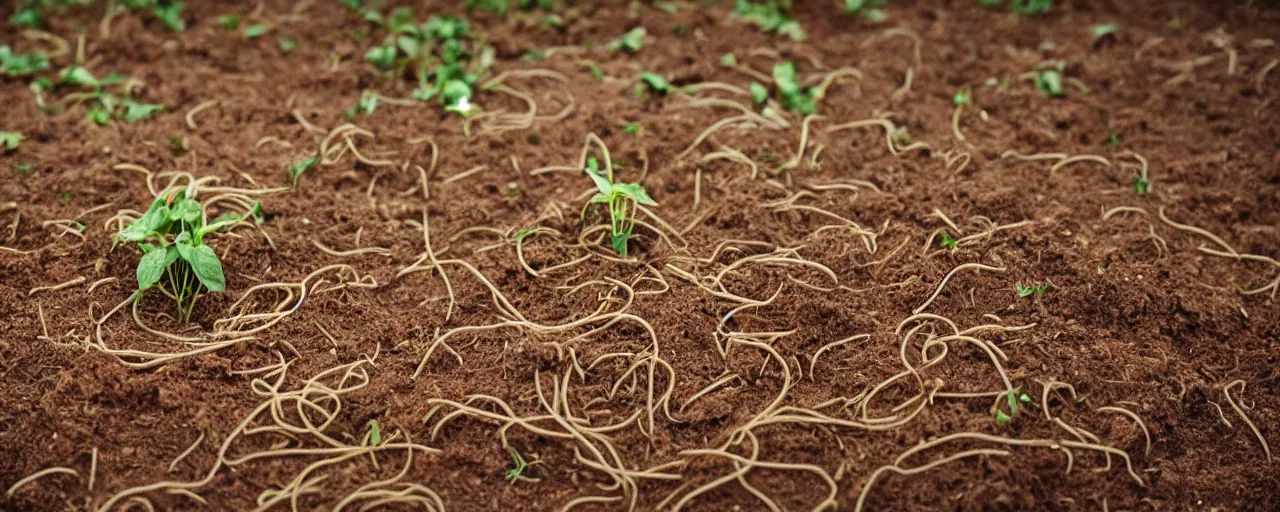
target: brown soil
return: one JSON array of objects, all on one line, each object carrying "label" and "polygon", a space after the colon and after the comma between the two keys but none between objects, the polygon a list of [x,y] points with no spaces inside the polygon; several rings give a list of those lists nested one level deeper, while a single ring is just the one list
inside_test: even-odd
[{"label": "brown soil", "polygon": [[[142,174],[112,169],[118,164],[220,177],[223,185],[244,188],[288,186],[284,166],[315,151],[325,134],[309,132],[289,112],[329,132],[365,89],[406,98],[412,84],[382,78],[361,58],[371,41],[354,37],[362,22],[335,1],[293,10],[292,2],[189,2],[186,32],[172,34],[149,18],[119,15],[102,38],[99,7],[56,19],[50,31],[72,41],[83,26],[89,69],[138,78],[143,100],[169,106],[153,120],[97,127],[78,109],[49,116],[37,109],[24,79],[0,78],[1,128],[26,134],[19,150],[0,154],[0,403],[0,490],[44,468],[67,467],[79,473],[47,475],[0,498],[4,510],[128,508],[188,509],[250,510],[296,479],[305,482],[296,509],[330,509],[359,488],[395,477],[406,464],[406,441],[422,445],[390,491],[431,489],[450,510],[555,510],[585,496],[581,509],[667,509],[699,487],[729,475],[729,480],[683,504],[695,510],[808,510],[823,504],[831,478],[837,509],[852,510],[874,474],[916,444],[970,431],[1028,443],[956,437],[896,463],[905,471],[967,451],[969,455],[908,476],[880,470],[863,507],[876,510],[1280,510],[1280,462],[1269,460],[1259,435],[1280,451],[1280,318],[1274,298],[1278,272],[1272,261],[1210,254],[1222,245],[1161,219],[1204,229],[1240,253],[1280,258],[1280,70],[1265,74],[1280,56],[1280,10],[1246,2],[1058,2],[1049,14],[1021,17],[962,1],[889,2],[884,26],[835,15],[834,2],[806,2],[796,16],[811,38],[797,44],[727,19],[730,1],[668,14],[648,7],[582,6],[561,31],[485,14],[472,15],[473,27],[498,49],[493,71],[546,68],[570,79],[513,78],[507,84],[535,96],[541,116],[574,106],[562,121],[540,120],[530,129],[467,137],[460,119],[432,105],[384,106],[353,121],[377,137],[352,139],[363,154],[394,166],[358,164],[351,155],[305,172],[296,190],[265,196],[265,238],[250,228],[210,242],[224,256],[228,290],[202,298],[188,330],[168,319],[170,304],[148,295],[138,317],[157,330],[199,337],[257,283],[297,283],[326,265],[345,264],[372,287],[331,288],[352,275],[323,271],[296,312],[246,341],[149,369],[132,369],[103,348],[177,353],[192,347],[142,330],[125,310],[94,323],[133,292],[137,249],[113,246],[108,218],[152,201]],[[722,130],[682,157],[694,137],[734,109],[689,108],[690,95],[637,98],[630,92],[638,71],[661,71],[679,86],[712,81],[746,87],[751,77],[717,64],[724,52],[767,74],[777,51],[807,78],[854,66],[863,76],[836,80],[814,120],[802,163],[779,175],[771,171],[795,155],[803,123],[791,113],[787,130]],[[529,173],[537,167],[574,166],[589,132],[607,143],[625,181],[641,181],[657,201],[670,243],[639,226],[630,261],[613,260],[607,244],[579,246],[581,193],[592,186],[579,172]],[[328,402],[311,386],[311,402],[336,414],[324,428],[239,434],[217,467],[225,439],[260,405],[341,364],[369,382]],[[419,167],[431,167],[428,137],[440,146],[425,205],[434,252],[472,264],[530,322],[553,327],[601,313],[635,315],[556,331],[510,327],[456,333],[413,375],[439,334],[511,320],[485,284],[459,264],[444,264],[457,307],[437,271],[396,275],[424,255]],[[904,323],[952,270],[968,262],[1003,268],[1004,272],[959,270],[927,309],[964,329],[993,324],[1021,330],[988,327],[928,349],[944,362],[922,369],[925,337],[953,334],[937,316]],[[1017,76],[1050,59],[1090,90],[1049,98]],[[453,411],[473,394],[498,398],[545,433]],[[887,118],[930,148],[891,154],[880,126],[826,133],[831,125],[878,117]],[[509,237],[467,228],[522,229],[537,224],[563,233],[526,238],[523,253],[532,268],[588,259],[534,278],[521,267]],[[993,393],[1008,389],[991,358],[1031,400],[1005,425],[992,417]],[[214,17],[235,10],[275,28],[255,41],[217,27]],[[604,441],[573,439],[551,411],[618,428]],[[635,55],[611,54],[602,45],[635,25],[648,28],[649,44]],[[634,476],[635,487],[618,488],[590,450],[600,450],[609,466],[677,475],[671,481]],[[1005,151],[1103,156],[1049,172],[1053,162],[1001,158]],[[391,439],[374,453],[307,468],[359,448],[370,419]],[[1012,226],[946,251],[931,234],[945,227],[954,238],[984,232],[987,222]],[[670,267],[711,277],[735,262],[719,298]],[[966,86],[976,104],[961,114],[962,143],[952,134],[953,94]],[[512,485],[502,435],[534,464]],[[1150,162],[1151,194],[1135,194],[1131,150]],[[525,111],[524,101],[485,91],[475,101],[490,110]],[[523,63],[524,51],[585,43],[596,48]],[[761,170],[721,159],[698,163],[724,145],[743,151]],[[906,370],[903,353],[922,379],[906,374],[862,404],[852,399]],[[352,250],[357,244],[390,252],[332,257],[312,243]],[[1015,283],[1053,282],[1041,297],[1017,297]],[[1094,44],[1088,27],[1111,21],[1124,30]],[[281,423],[302,426],[296,399],[281,401]],[[61,219],[82,221],[84,240],[43,222]],[[25,51],[43,46],[10,30],[0,41]],[[296,36],[302,45],[287,56],[276,50],[275,35]],[[883,37],[890,26],[919,34],[919,64],[910,37]],[[266,312],[279,297],[252,296],[249,313]],[[250,457],[268,449],[348,449]],[[582,59],[594,59],[610,79],[594,81]],[[183,114],[209,99],[219,103],[196,114],[191,130]],[[742,259],[791,247],[788,260]],[[569,371],[567,406],[551,395]],[[191,153],[175,157],[170,136],[186,139]],[[461,2],[431,2],[417,13],[441,12]],[[1052,381],[1074,385],[1077,401],[1064,388],[1041,394]],[[761,301],[773,302],[743,309],[729,294]],[[288,371],[248,373],[286,359]],[[751,100],[713,89],[695,96]],[[493,402],[475,401],[475,410],[503,413]],[[452,182],[449,177],[483,164],[488,168]],[[893,95],[913,67],[911,90]],[[81,277],[84,284],[30,292]],[[723,376],[730,380],[680,407]],[[15,164],[34,164],[30,177],[13,171]],[[250,427],[277,426],[267,413]],[[740,430],[762,416],[773,422]]]}]

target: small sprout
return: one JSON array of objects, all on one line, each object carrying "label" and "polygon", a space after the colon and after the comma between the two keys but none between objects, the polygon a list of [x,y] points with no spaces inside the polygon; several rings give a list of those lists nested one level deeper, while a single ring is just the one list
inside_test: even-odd
[{"label": "small sprout", "polygon": [[800,25],[789,16],[789,8],[790,2],[777,0],[766,0],[762,3],[757,4],[747,0],[736,0],[734,10],[736,15],[756,25],[766,32],[786,36],[795,41],[803,41],[806,36]]},{"label": "small sprout", "polygon": [[1025,287],[1019,282],[1015,283],[1016,294],[1020,297],[1027,297],[1034,294],[1038,297],[1042,296],[1048,289],[1051,284],[1046,279],[1045,283],[1029,287]]},{"label": "small sprout", "polygon": [[159,2],[152,6],[152,13],[166,28],[176,32],[185,30],[185,23],[181,15],[182,11],[185,7],[184,3],[180,1],[168,2],[168,5],[159,5]]},{"label": "small sprout", "polygon": [[633,135],[637,134],[641,131],[642,127],[639,123],[632,123],[624,126],[625,133]]},{"label": "small sprout", "polygon": [[541,24],[545,26],[552,27],[562,27],[564,23],[563,17],[557,14],[551,13],[553,14],[548,14],[542,18]]},{"label": "small sprout", "polygon": [[1053,96],[1063,96],[1064,94],[1062,77],[1060,72],[1052,70],[1040,71],[1035,76],[1035,83],[1036,87],[1041,93]]},{"label": "small sprout", "polygon": [[40,28],[45,23],[40,13],[34,7],[27,7],[27,8],[19,10],[12,15],[9,20],[13,24],[29,28]]},{"label": "small sprout", "polygon": [[299,46],[299,42],[296,38],[281,36],[276,39],[278,49],[284,54],[288,54],[294,50]]},{"label": "small sprout", "polygon": [[245,39],[255,39],[267,33],[268,27],[264,24],[255,24],[246,27],[243,31],[242,34]]},{"label": "small sprout", "polygon": [[1090,29],[1094,39],[1097,40],[1102,38],[1119,32],[1122,28],[1119,24],[1111,23],[1103,24],[1093,25]]},{"label": "small sprout", "polygon": [[667,1],[656,1],[653,3],[653,7],[666,13],[672,15],[679,13],[679,7],[675,3]]},{"label": "small sprout", "polygon": [[789,60],[775,64],[773,71],[773,78],[782,99],[783,106],[788,110],[794,110],[806,115],[813,114],[818,110],[811,91],[802,88],[798,79],[794,63]]},{"label": "small sprout", "polygon": [[170,135],[167,139],[169,143],[169,147],[174,156],[181,156],[189,152],[190,148],[189,143],[182,137],[174,135]]},{"label": "small sprout", "polygon": [[952,239],[948,232],[942,230],[941,235],[940,247],[947,249],[955,249],[958,244],[956,240]]},{"label": "small sprout", "polygon": [[770,93],[768,88],[758,82],[752,81],[749,86],[749,90],[753,101],[756,105],[762,105],[768,100]]},{"label": "small sprout", "polygon": [[738,63],[735,53],[727,53],[722,55],[719,61],[721,66],[729,68],[736,67]]},{"label": "small sprout", "polygon": [[286,169],[292,184],[296,187],[298,179],[306,170],[320,161],[318,156],[313,156],[308,158],[300,160],[289,165]]},{"label": "small sprout", "polygon": [[65,201],[70,201],[72,198],[72,193],[69,191],[65,191],[65,190],[60,193],[60,197]]},{"label": "small sprout", "polygon": [[611,244],[616,252],[625,259],[628,254],[627,244],[634,227],[634,218],[639,205],[658,206],[641,185],[634,183],[614,183],[611,168],[605,176],[600,175],[599,163],[592,157],[585,172],[593,180],[599,191],[584,205],[581,215],[584,219],[587,208],[594,204],[602,204],[606,206],[610,217],[611,237]]},{"label": "small sprout", "polygon": [[469,101],[467,96],[459,96],[454,103],[445,107],[445,111],[459,114],[465,118],[473,114],[475,108]]},{"label": "small sprout", "polygon": [[[1014,388],[1011,392],[1001,393],[997,398],[991,409],[992,413],[998,424],[1003,425],[1007,423],[1023,408],[1022,404],[1026,404],[1031,403],[1032,398],[1019,387]],[[1002,409],[1002,401],[1009,411],[1006,414]]]},{"label": "small sprout", "polygon": [[844,0],[844,10],[846,14],[855,14],[860,16],[867,21],[871,23],[880,23],[886,20],[887,16],[880,7],[883,3],[883,0]]},{"label": "small sprout", "polygon": [[1134,189],[1136,193],[1143,194],[1149,193],[1150,181],[1142,176],[1136,176],[1132,184]]},{"label": "small sprout", "polygon": [[15,164],[14,168],[25,176],[28,176],[33,173],[35,169],[34,165],[30,164]]},{"label": "small sprout", "polygon": [[519,186],[517,182],[512,181],[507,183],[506,189],[506,193],[507,197],[513,198],[518,195],[519,191]]},{"label": "small sprout", "polygon": [[23,137],[22,133],[5,131],[0,131],[0,152],[4,152],[16,150],[19,146]]},{"label": "small sprout", "polygon": [[382,442],[382,438],[379,424],[376,419],[368,421],[367,425],[369,430],[366,446],[379,446]]},{"label": "small sprout", "polygon": [[377,94],[367,90],[363,91],[355,106],[347,110],[346,115],[348,119],[352,119],[359,115],[370,115],[374,113],[378,106],[379,102]]},{"label": "small sprout", "polygon": [[1052,0],[1012,0],[1012,8],[1015,13],[1026,15],[1038,14],[1048,11],[1052,6]]},{"label": "small sprout", "polygon": [[225,30],[234,30],[239,27],[241,20],[240,16],[232,14],[228,14],[226,15],[221,15],[216,18],[216,23]]},{"label": "small sprout", "polygon": [[969,105],[971,102],[971,97],[970,93],[966,90],[962,90],[957,92],[956,92],[953,98],[953,104],[958,107],[965,105]]},{"label": "small sprout", "polygon": [[660,96],[666,96],[673,88],[663,75],[650,72],[641,72],[639,76],[640,81]]},{"label": "small sprout", "polygon": [[634,53],[640,50],[644,46],[646,35],[646,30],[642,27],[638,27],[631,30],[618,39],[612,41],[609,45],[610,51],[617,51],[622,50],[630,53]]},{"label": "small sprout", "polygon": [[1109,138],[1109,143],[1113,146],[1118,146],[1120,143],[1120,134],[1117,132],[1111,132]]},{"label": "small sprout", "polygon": [[583,60],[585,61],[580,61],[580,65],[588,67],[590,73],[594,79],[598,81],[602,81],[605,76],[603,72],[599,66],[593,61],[587,60]]},{"label": "small sprout", "polygon": [[518,242],[522,241],[529,236],[533,234],[535,230],[532,228],[528,228],[520,230],[512,235],[512,240]]},{"label": "small sprout", "polygon": [[514,467],[507,470],[505,474],[506,479],[510,480],[514,486],[515,481],[523,480],[526,481],[536,482],[538,480],[523,476],[524,471],[530,466],[542,463],[542,461],[527,462],[519,452],[508,445],[507,449],[512,459]]}]

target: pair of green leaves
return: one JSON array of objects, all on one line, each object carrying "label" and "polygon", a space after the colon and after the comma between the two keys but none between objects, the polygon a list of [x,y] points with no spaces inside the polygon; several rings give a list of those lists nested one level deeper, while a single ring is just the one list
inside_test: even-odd
[{"label": "pair of green leaves", "polygon": [[23,138],[22,134],[18,132],[0,131],[0,153],[15,150],[18,148]]},{"label": "pair of green leaves", "polygon": [[203,243],[204,236],[211,232],[231,227],[247,218],[260,222],[262,215],[260,206],[256,202],[248,215],[224,214],[206,225],[204,207],[197,201],[180,192],[171,203],[165,197],[157,198],[143,215],[124,229],[119,236],[119,240],[137,243],[144,253],[138,265],[136,275],[140,291],[145,291],[159,282],[165,272],[175,261],[182,260],[188,264],[200,283],[207,291],[216,292],[225,290],[225,278],[220,261],[212,248]]},{"label": "pair of green leaves", "polygon": [[131,11],[147,10],[168,29],[175,32],[184,30],[186,26],[181,14],[186,5],[181,1],[173,0],[122,0],[122,4]]},{"label": "pair of green leaves", "polygon": [[645,28],[641,27],[637,27],[629,31],[621,37],[609,43],[609,49],[616,52],[620,50],[629,53],[634,53],[640,50],[644,45],[647,33]]},{"label": "pair of green leaves", "polygon": [[747,0],[736,0],[734,12],[738,15],[761,28],[765,32],[787,36],[795,41],[803,41],[806,37],[805,32],[798,23],[789,16],[790,8],[790,2],[785,0],[766,0],[762,3],[757,4]]},{"label": "pair of green leaves", "polygon": [[[787,110],[797,111],[805,115],[814,114],[817,110],[816,96],[812,90],[803,88],[800,84],[794,63],[790,61],[775,63],[773,70],[773,79],[783,106]],[[749,87],[753,101],[758,105],[765,104],[771,93],[767,87],[757,82],[752,82]]]},{"label": "pair of green leaves", "polygon": [[1048,282],[1042,284],[1025,287],[1019,282],[1014,284],[1016,292],[1019,297],[1027,297],[1032,295],[1041,296],[1047,291],[1050,285]]},{"label": "pair of green leaves", "polygon": [[1009,410],[1006,414],[1000,407],[999,397],[993,406],[992,412],[998,423],[1002,425],[1008,423],[1018,412],[1021,408],[1021,403],[1031,403],[1031,397],[1021,390],[1021,386],[1015,388],[1010,392],[1002,394]]},{"label": "pair of green leaves", "polygon": [[39,78],[33,85],[34,89],[41,90],[59,85],[72,85],[93,89],[87,96],[91,103],[86,117],[100,125],[106,125],[113,116],[121,118],[130,123],[149,118],[166,107],[164,105],[139,102],[128,96],[121,98],[106,91],[107,86],[125,83],[125,78],[113,72],[101,80],[83,67],[74,66],[60,71],[56,84]]}]

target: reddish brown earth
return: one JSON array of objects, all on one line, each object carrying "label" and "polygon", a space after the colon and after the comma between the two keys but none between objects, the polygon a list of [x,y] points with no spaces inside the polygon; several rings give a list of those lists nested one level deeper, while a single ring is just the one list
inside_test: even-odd
[{"label": "reddish brown earth", "polygon": [[[1280,451],[1280,314],[1272,292],[1241,294],[1275,282],[1280,265],[1208,254],[1216,242],[1162,221],[1157,213],[1216,235],[1240,253],[1280,258],[1280,72],[1264,73],[1280,56],[1280,12],[1262,2],[1059,2],[1048,14],[1022,17],[963,1],[889,2],[886,24],[875,26],[835,14],[834,2],[805,2],[796,16],[811,38],[797,44],[728,20],[729,2],[667,14],[642,5],[579,6],[561,31],[476,13],[471,22],[498,50],[493,72],[545,67],[571,80],[513,79],[511,85],[536,97],[542,115],[575,105],[568,117],[517,131],[470,137],[438,105],[388,106],[353,121],[377,137],[355,139],[362,153],[396,163],[382,168],[344,159],[306,171],[296,190],[264,197],[266,239],[250,230],[213,241],[227,268],[228,290],[202,298],[191,331],[164,318],[169,304],[149,296],[138,314],[156,329],[192,335],[207,331],[255,283],[295,283],[326,265],[344,263],[378,286],[315,293],[289,318],[233,347],[138,371],[96,348],[95,319],[133,293],[137,249],[112,246],[106,220],[122,209],[140,209],[153,198],[141,175],[116,164],[218,177],[229,187],[288,186],[285,165],[315,152],[321,139],[289,114],[294,110],[326,132],[340,125],[363,88],[405,98],[412,85],[380,78],[361,57],[371,41],[354,37],[362,22],[335,1],[293,8],[291,2],[189,3],[186,32],[173,34],[149,19],[122,14],[101,37],[99,7],[56,19],[50,31],[69,40],[84,26],[88,68],[141,79],[141,99],[169,106],[153,120],[97,127],[78,109],[50,116],[38,111],[24,79],[0,76],[1,129],[25,133],[21,147],[0,159],[0,295],[0,489],[50,466],[79,472],[46,476],[0,498],[3,510],[96,509],[130,487],[205,479],[227,435],[265,399],[247,371],[291,359],[281,390],[296,390],[325,369],[363,360],[369,385],[346,394],[324,433],[345,446],[358,446],[368,420],[439,452],[417,453],[400,481],[431,488],[451,510],[555,510],[582,496],[624,497],[605,473],[574,459],[579,442],[509,427],[508,442],[536,464],[525,473],[539,482],[504,480],[510,462],[496,422],[462,415],[432,434],[446,408],[427,418],[433,399],[500,398],[520,416],[546,415],[534,379],[547,394],[573,365],[559,343],[585,364],[603,354],[644,351],[650,339],[637,321],[549,334],[511,327],[458,335],[411,378],[438,332],[503,321],[487,286],[460,266],[446,266],[458,305],[446,321],[448,291],[437,272],[395,275],[421,256],[424,203],[435,252],[473,264],[528,320],[554,326],[591,315],[604,299],[615,312],[626,294],[599,283],[570,294],[571,286],[608,278],[633,284],[638,294],[626,312],[650,323],[675,379],[644,366],[629,380],[627,358],[611,359],[572,377],[567,409],[599,426],[641,418],[609,435],[626,467],[638,471],[677,461],[675,481],[639,479],[635,509],[653,510],[737,469],[727,458],[688,451],[719,448],[785,390],[782,368],[765,349],[739,344],[722,357],[717,325],[738,303],[715,297],[666,267],[709,256],[727,239],[769,243],[722,252],[698,271],[711,274],[746,256],[785,247],[830,269],[844,289],[811,267],[746,265],[724,277],[728,292],[773,303],[735,314],[729,331],[789,331],[771,344],[794,380],[781,405],[802,408],[855,396],[904,370],[897,329],[957,265],[980,262],[1005,272],[959,271],[927,309],[965,329],[994,323],[1028,330],[974,334],[1004,351],[1001,365],[1032,400],[1006,425],[992,419],[992,397],[938,397],[900,426],[863,428],[858,407],[822,409],[848,425],[784,422],[753,428],[761,461],[812,466],[750,469],[742,479],[786,511],[821,505],[832,477],[837,510],[852,510],[873,472],[920,442],[969,431],[1020,440],[1077,440],[1045,415],[1042,391],[1050,380],[1074,385],[1079,401],[1050,394],[1051,414],[1130,458],[1140,486],[1117,456],[1076,448],[1070,472],[1063,450],[968,439],[952,440],[902,462],[905,470],[972,449],[1005,450],[1005,455],[974,455],[905,477],[883,472],[868,492],[865,509],[885,510],[1280,510],[1280,469],[1241,415]],[[766,73],[776,57],[794,60],[805,77],[854,66],[863,76],[838,80],[820,107],[803,163],[767,184],[771,170],[794,155],[802,132],[798,115],[786,131],[725,129],[681,158],[694,137],[733,109],[687,108],[688,95],[637,99],[630,91],[638,71],[658,71],[682,85],[714,80],[745,88],[752,78],[717,64],[725,52]],[[630,262],[611,261],[607,247],[578,247],[580,194],[592,186],[580,173],[529,174],[536,167],[574,165],[589,132],[605,140],[627,181],[640,181],[661,205],[653,210],[684,236],[670,244],[640,227]],[[311,454],[250,459],[189,488],[209,505],[160,489],[137,494],[159,509],[249,510],[325,456]],[[329,475],[299,497],[297,509],[329,509],[360,486],[396,476],[405,463],[404,449],[340,461],[304,476]],[[920,372],[948,393],[1005,389],[988,353],[969,343],[950,343],[946,363]],[[178,353],[182,344],[141,330],[125,311],[102,323],[100,338],[110,347]],[[469,227],[521,230],[537,221],[565,235],[527,238],[524,256],[537,269],[593,254],[586,262],[533,277],[520,267],[512,244],[491,233],[458,234]],[[1091,92],[1050,99],[1017,76],[1046,60],[1057,60]],[[766,503],[733,479],[685,504],[688,510],[767,510]],[[1001,225],[1030,221],[950,252],[929,235],[945,226],[935,208],[973,235],[976,215]],[[825,133],[827,126],[881,115],[931,148],[892,155],[879,127]],[[275,448],[326,448],[312,433],[262,433],[234,442],[227,459]],[[824,209],[878,233],[875,254],[837,220],[813,210],[778,211],[769,204],[810,186],[798,203]],[[250,42],[215,25],[215,15],[233,11],[275,26],[269,36]],[[1051,162],[1000,158],[1005,151],[1104,156],[1112,165],[1082,161],[1050,173]],[[909,377],[877,394],[867,409],[873,419],[920,392]],[[611,54],[600,46],[636,25],[648,28],[649,44],[634,56]],[[918,33],[920,58],[909,93],[893,97],[914,57],[911,38],[878,38],[893,26]],[[761,166],[756,180],[743,163],[697,161],[723,144],[741,150]],[[961,117],[964,143],[951,134],[952,95],[967,86],[976,105]],[[651,383],[659,394],[672,385],[671,418],[659,410],[649,433],[645,393]],[[585,43],[596,48],[523,63],[524,51]],[[430,166],[429,136],[441,149],[424,201],[413,165]],[[351,250],[357,238],[390,253],[332,257],[311,243]],[[1134,193],[1135,160],[1129,150],[1150,161],[1151,194]],[[524,102],[486,91],[476,101],[489,109],[525,110]],[[72,218],[85,224],[84,242],[42,222]],[[929,321],[906,354],[916,367],[923,333],[948,334],[943,321]],[[1042,297],[1017,297],[1014,283],[1054,283]],[[9,30],[0,41],[25,51],[46,46]],[[1113,21],[1124,30],[1095,44],[1088,27]],[[689,398],[727,373],[738,377],[677,411]],[[870,337],[828,349],[809,372],[817,349],[858,333]],[[274,35],[296,36],[301,47],[281,56]],[[590,58],[612,79],[597,82],[578,61]],[[416,5],[420,20],[461,2]],[[1106,407],[1124,407],[1150,430],[1150,451],[1137,422]],[[168,137],[186,138],[191,153],[175,157]],[[210,99],[217,105],[197,113],[191,130],[183,114]],[[861,180],[880,189],[813,188]],[[1103,220],[1102,211],[1121,206],[1144,209]],[[728,451],[750,458],[751,441],[738,440]],[[51,291],[29,291],[79,278],[85,283]],[[449,183],[448,177],[482,164],[488,169]],[[948,166],[945,156],[963,152],[972,162]],[[627,509],[625,500],[581,508]],[[169,465],[203,435],[201,442],[169,472]],[[644,127],[637,137],[621,130],[635,121]],[[12,169],[34,163],[30,177]]]}]

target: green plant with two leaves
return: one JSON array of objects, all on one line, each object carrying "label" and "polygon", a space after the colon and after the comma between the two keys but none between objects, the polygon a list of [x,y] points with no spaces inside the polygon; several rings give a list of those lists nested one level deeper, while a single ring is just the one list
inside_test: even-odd
[{"label": "green plant with two leaves", "polygon": [[8,45],[0,45],[0,72],[10,76],[20,76],[29,75],[49,69],[50,65],[47,57],[43,52],[15,53]]},{"label": "green plant with two leaves", "polygon": [[1052,284],[1052,283],[1047,281],[1043,284],[1033,285],[1029,287],[1025,287],[1019,282],[1015,283],[1015,290],[1018,296],[1024,298],[1033,295],[1040,297],[1047,291]]},{"label": "green plant with two leaves", "polygon": [[184,2],[176,0],[121,0],[120,4],[132,12],[145,11],[149,12],[168,29],[176,32],[185,30],[186,25],[182,17],[182,12],[185,8]]},{"label": "green plant with two leaves", "polygon": [[[139,102],[132,97],[133,86],[123,77],[113,72],[100,80],[83,67],[74,66],[61,70],[55,82],[44,78],[37,78],[30,87],[36,94],[36,100],[39,107],[47,111],[55,111],[69,104],[76,105],[87,102],[89,107],[86,117],[99,125],[107,125],[112,118],[122,119],[130,123],[150,118],[156,113],[164,109],[164,105]],[[79,87],[81,91],[69,94],[53,105],[45,104],[42,93],[64,86]]]},{"label": "green plant with two leaves", "polygon": [[537,479],[524,476],[522,475],[529,467],[543,463],[539,460],[528,462],[515,448],[508,446],[507,450],[512,459],[513,467],[509,469],[505,473],[505,478],[513,483],[519,481],[537,482]]},{"label": "green plant with two leaves", "polygon": [[46,26],[49,19],[58,16],[70,8],[91,5],[94,0],[21,0],[16,3],[14,13],[9,19],[11,24],[29,28],[41,28]]},{"label": "green plant with two leaves", "polygon": [[[1021,385],[1010,391],[1004,392],[997,396],[995,403],[992,405],[991,412],[997,423],[1003,425],[1007,423],[1023,408],[1022,404],[1031,403],[1031,397],[1023,391]],[[1004,412],[1007,407],[1008,413]]]},{"label": "green plant with two leaves", "polygon": [[393,11],[385,18],[375,11],[365,11],[366,19],[378,23],[390,31],[381,45],[371,48],[365,55],[365,59],[381,70],[389,72],[395,76],[411,75],[418,83],[418,87],[412,94],[413,99],[425,102],[437,98],[446,110],[466,117],[474,113],[473,87],[477,80],[486,73],[493,60],[493,50],[482,43],[472,39],[467,21],[450,17],[432,16],[426,23],[416,24],[411,9],[400,8]]},{"label": "green plant with two leaves", "polygon": [[244,221],[262,222],[261,206],[256,202],[243,214],[227,213],[209,221],[205,207],[196,198],[194,188],[188,187],[167,190],[154,200],[146,212],[123,229],[117,236],[116,241],[136,243],[143,253],[136,270],[138,286],[135,300],[140,299],[147,290],[156,289],[176,303],[178,321],[184,324],[189,323],[192,312],[199,297],[206,293],[224,291],[226,283],[221,261],[204,239],[210,234],[222,230],[227,230]]},{"label": "green plant with two leaves", "polygon": [[583,207],[580,217],[584,220],[587,209],[596,204],[605,205],[610,219],[611,246],[623,259],[628,256],[628,241],[634,229],[635,217],[639,205],[650,206],[659,206],[639,183],[615,183],[611,165],[602,176],[598,161],[592,156],[585,171],[595,184],[598,190]]},{"label": "green plant with two leaves", "polygon": [[765,32],[786,36],[795,41],[803,41],[806,37],[804,30],[791,16],[791,0],[765,0],[761,3],[757,3],[747,0],[735,0],[734,15],[755,25]]}]

